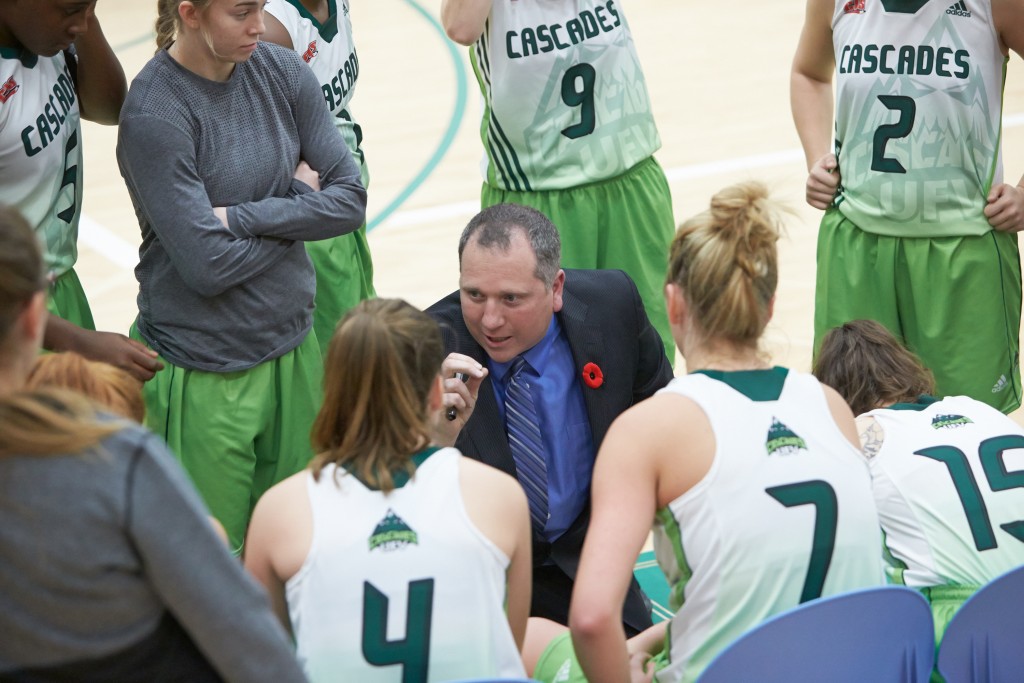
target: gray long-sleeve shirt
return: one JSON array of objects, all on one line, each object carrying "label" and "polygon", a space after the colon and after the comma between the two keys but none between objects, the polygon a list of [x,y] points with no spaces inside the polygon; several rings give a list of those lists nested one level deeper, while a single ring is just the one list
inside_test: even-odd
[{"label": "gray long-sleeve shirt", "polygon": [[[164,50],[156,55],[135,78],[121,113],[117,157],[143,233],[136,276],[140,284],[138,329],[149,344],[170,362],[185,368],[223,372],[243,370],[290,351],[304,339],[311,326],[315,279],[303,242],[349,233],[364,223],[366,196],[357,168],[342,138],[336,132],[314,75],[293,51],[262,42],[249,60],[237,65],[226,83],[207,80],[178,65]],[[316,192],[292,178],[300,159],[320,173],[321,190]],[[228,228],[214,215],[214,207],[228,207]]]},{"label": "gray long-sleeve shirt", "polygon": [[[57,666],[69,667],[117,654],[150,637],[169,611],[221,676],[228,681],[305,681],[289,644],[263,593],[214,534],[198,496],[164,444],[138,426],[126,427],[84,454],[0,457],[0,615],[0,673]],[[164,650],[154,643],[157,656]]]}]

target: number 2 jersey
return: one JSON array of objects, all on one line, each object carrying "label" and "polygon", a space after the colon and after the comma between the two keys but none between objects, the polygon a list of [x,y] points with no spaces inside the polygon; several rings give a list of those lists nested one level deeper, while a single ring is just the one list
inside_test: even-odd
[{"label": "number 2 jersey", "polygon": [[913,587],[954,585],[976,587],[1024,563],[1024,430],[1011,419],[990,406],[962,395],[927,404],[898,405],[909,409],[880,409],[867,413],[882,429],[885,437],[880,450],[870,461],[875,497],[889,553],[889,573],[893,581]]},{"label": "number 2 jersey", "polygon": [[504,611],[508,557],[478,530],[466,514],[459,485],[459,452],[452,448],[427,450],[413,459],[419,463],[414,477],[386,496],[331,465],[324,468],[317,482],[308,474],[307,486],[313,519],[313,541],[303,567],[286,583],[286,596],[300,662],[311,682],[399,683],[404,680],[433,682],[484,677],[524,677],[524,669]]},{"label": "number 2 jersey", "polygon": [[916,237],[979,235],[992,230],[983,213],[990,187],[1002,182],[1001,135],[1002,95],[1007,58],[1001,51],[989,0],[836,0],[832,24],[836,66],[836,149],[843,182],[836,203],[841,212],[863,230],[881,235]]},{"label": "number 2 jersey", "polygon": [[0,48],[0,202],[17,208],[34,229],[44,247],[47,267],[53,275],[60,276],[72,268],[77,260],[77,238],[82,196],[82,152],[78,98],[69,66],[63,53],[50,57],[41,57],[9,48]]},{"label": "number 2 jersey", "polygon": [[809,599],[884,584],[881,534],[872,494],[867,463],[836,426],[820,384],[812,376],[776,367],[770,370],[697,373],[675,379],[661,392],[679,394],[693,400],[704,412],[714,434],[716,449],[711,468],[701,482],[657,512],[653,535],[656,557],[671,587],[670,606],[677,611],[669,627],[668,664],[656,673],[658,683],[693,682],[723,648],[753,626]]},{"label": "number 2 jersey", "polygon": [[359,166],[364,186],[368,184],[368,172],[361,146],[363,132],[352,116],[350,104],[359,74],[359,62],[354,42],[348,0],[328,0],[328,18],[322,26],[302,5],[300,0],[270,0],[264,10],[279,20],[290,36],[294,48],[310,67],[318,79],[327,107],[335,117],[334,122]]},{"label": "number 2 jersey", "polygon": [[646,83],[624,13],[618,0],[495,0],[483,33],[471,50],[471,61],[485,100],[481,134],[485,151],[483,170],[487,184],[508,191],[558,190],[616,177],[653,154],[661,145],[653,118]]}]

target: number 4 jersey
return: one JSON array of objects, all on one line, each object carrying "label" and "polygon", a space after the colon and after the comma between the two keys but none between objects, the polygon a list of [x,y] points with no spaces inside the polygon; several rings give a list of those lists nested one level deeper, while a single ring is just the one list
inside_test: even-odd
[{"label": "number 4 jersey", "polygon": [[957,396],[926,405],[914,404],[906,410],[882,409],[868,413],[884,431],[884,442],[870,464],[877,506],[891,556],[889,571],[894,581],[914,587],[953,585],[976,587],[1024,563],[1024,429],[997,410],[967,397]]},{"label": "number 4 jersey", "polygon": [[991,230],[983,212],[990,187],[1002,182],[1001,137],[1002,95],[1006,61],[994,28],[990,0],[836,0],[832,23],[837,77],[836,104],[836,149],[843,182],[836,203],[842,213],[864,231],[891,236],[924,237],[979,235]]},{"label": "number 4 jersey", "polygon": [[354,475],[343,474],[332,464],[323,469],[317,481],[308,473],[307,485],[313,520],[313,541],[303,567],[286,583],[286,597],[300,661],[311,682],[426,683],[485,677],[524,677],[524,670],[504,610],[508,559],[468,518],[459,486],[459,451],[447,448],[426,450],[413,458],[418,466],[414,477],[387,495],[363,485]]},{"label": "number 4 jersey", "polygon": [[51,57],[40,57],[9,48],[0,48],[0,202],[16,207],[35,230],[45,248],[47,267],[57,277],[73,267],[77,257],[77,237],[82,195],[82,156],[79,103],[70,69],[63,52]]},{"label": "number 4 jersey", "polygon": [[471,50],[471,60],[481,87],[485,106],[481,132],[485,150],[484,171],[486,182],[496,188],[514,191],[559,190],[616,177],[654,153],[661,145],[652,115],[647,88],[626,19],[617,0],[495,0],[483,34]]},{"label": "number 4 jersey", "polygon": [[653,534],[656,557],[671,587],[670,606],[677,611],[670,628],[669,664],[657,673],[659,683],[693,682],[721,649],[761,621],[811,599],[884,583],[881,533],[873,500],[867,463],[836,426],[820,384],[812,376],[776,367],[770,370],[696,373],[673,380],[662,392],[679,394],[693,400],[706,414],[717,445],[709,472],[694,487],[658,511]]}]

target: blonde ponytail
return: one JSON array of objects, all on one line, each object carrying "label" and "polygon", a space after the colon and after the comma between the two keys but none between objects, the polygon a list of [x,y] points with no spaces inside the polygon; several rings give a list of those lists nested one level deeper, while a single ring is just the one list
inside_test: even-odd
[{"label": "blonde ponytail", "polygon": [[778,282],[778,257],[776,247],[782,228],[780,217],[783,209],[769,198],[767,188],[759,182],[746,182],[727,187],[712,197],[710,209],[682,223],[671,246],[668,282],[678,285],[684,293],[696,321],[707,338],[725,340],[742,345],[755,345],[767,324],[770,313],[770,303]]}]

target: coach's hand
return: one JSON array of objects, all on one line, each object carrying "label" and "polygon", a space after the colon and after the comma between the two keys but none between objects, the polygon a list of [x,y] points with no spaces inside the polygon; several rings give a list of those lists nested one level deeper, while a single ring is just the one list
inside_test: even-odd
[{"label": "coach's hand", "polygon": [[1001,184],[992,188],[987,198],[987,203],[984,209],[984,214],[992,227],[999,231],[1015,233],[1024,230],[1024,188],[1007,184]]},{"label": "coach's hand", "polygon": [[823,210],[831,206],[841,181],[841,176],[835,154],[829,153],[822,157],[811,167],[806,184],[806,200],[812,207]]},{"label": "coach's hand", "polygon": [[453,352],[443,362],[441,372],[443,391],[441,410],[434,416],[434,442],[439,445],[450,446],[454,444],[459,433],[469,419],[475,407],[481,383],[488,374],[488,370],[473,358]]}]

